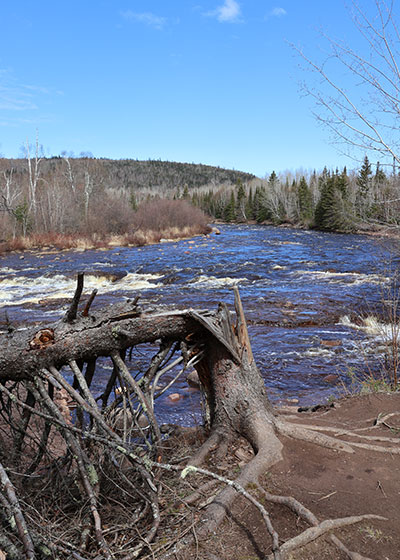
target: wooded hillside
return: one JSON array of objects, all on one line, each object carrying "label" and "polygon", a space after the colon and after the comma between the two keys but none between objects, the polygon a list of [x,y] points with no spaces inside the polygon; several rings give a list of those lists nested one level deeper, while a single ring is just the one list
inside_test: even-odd
[{"label": "wooded hillside", "polygon": [[[171,238],[205,233],[209,219],[200,209],[190,205],[189,193],[201,188],[230,188],[238,182],[252,180],[254,175],[203,165],[156,161],[118,160],[98,159],[91,157],[72,158],[67,156],[48,158],[42,157],[39,145],[28,149],[24,159],[0,159],[0,240],[7,242],[3,249],[29,248],[26,241],[35,245],[51,244],[65,247],[74,245],[77,236],[82,236],[94,246],[99,242],[104,245],[106,236],[129,236],[119,244],[141,244],[158,241],[161,236]],[[63,237],[59,243],[55,236]],[[75,237],[68,241],[67,236]],[[11,248],[10,240],[15,243]]]},{"label": "wooded hillside", "polygon": [[[238,180],[248,181],[256,177],[249,173],[201,164],[172,162],[168,161],[154,160],[141,161],[133,159],[123,159],[119,160],[90,158],[86,157],[71,158],[61,157],[42,158],[41,163],[42,176],[48,176],[57,173],[63,173],[70,168],[72,174],[79,176],[84,173],[88,166],[93,167],[94,162],[98,174],[102,176],[102,182],[106,187],[116,189],[124,188],[129,189],[156,189],[167,190],[180,188],[184,189],[186,184],[189,189],[208,185],[235,184]],[[28,173],[27,162],[25,158],[15,159],[7,159],[1,158],[0,163],[1,174],[5,169],[14,169],[14,173],[27,177]]]}]

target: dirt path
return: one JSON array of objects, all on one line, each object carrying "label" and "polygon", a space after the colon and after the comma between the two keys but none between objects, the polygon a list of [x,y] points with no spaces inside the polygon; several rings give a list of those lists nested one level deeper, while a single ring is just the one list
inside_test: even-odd
[{"label": "dirt path", "polygon": [[[386,517],[387,521],[368,520],[334,532],[348,548],[374,560],[400,560],[400,456],[358,448],[354,454],[342,453],[286,438],[284,442],[284,459],[263,476],[262,485],[269,493],[294,496],[313,512],[319,520],[371,513]],[[379,393],[348,398],[336,403],[334,407],[313,412],[295,413],[285,412],[295,421],[304,424],[316,424],[322,427],[333,426],[339,430],[360,430],[359,434],[397,438],[400,444],[400,393],[390,394]],[[271,553],[271,541],[260,516],[253,506],[242,498],[238,498],[230,515],[218,533],[199,546],[198,559],[254,560],[264,558]],[[286,507],[263,502],[279,535],[281,543],[308,526]],[[349,557],[339,551],[327,535],[289,555],[290,560],[340,560]],[[377,419],[392,413],[384,424],[374,425]],[[232,466],[226,463],[225,469],[220,469],[227,477]],[[251,492],[261,498],[261,494],[255,489]],[[378,442],[382,446],[390,445],[385,442]]]}]

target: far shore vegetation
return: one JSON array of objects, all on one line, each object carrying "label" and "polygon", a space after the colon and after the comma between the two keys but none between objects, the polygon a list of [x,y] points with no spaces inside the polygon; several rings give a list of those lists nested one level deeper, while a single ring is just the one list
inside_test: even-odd
[{"label": "far shore vegetation", "polygon": [[366,155],[360,168],[349,172],[345,169],[272,173],[263,179],[242,172],[203,165],[156,161],[116,160],[64,156],[44,158],[38,145],[26,150],[26,157],[19,159],[0,159],[0,252],[33,249],[49,246],[61,249],[76,248],[81,249],[115,246],[137,246],[159,242],[163,239],[176,239],[209,233],[209,222],[287,224],[300,227],[339,232],[370,232],[397,228],[400,224],[400,176],[396,168],[384,169],[378,164],[372,166]]}]

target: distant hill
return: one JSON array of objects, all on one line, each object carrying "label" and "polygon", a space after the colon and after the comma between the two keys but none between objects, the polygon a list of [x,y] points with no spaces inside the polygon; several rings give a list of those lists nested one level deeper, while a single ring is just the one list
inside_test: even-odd
[{"label": "distant hill", "polygon": [[127,185],[136,188],[151,187],[155,186],[161,188],[170,189],[187,185],[189,189],[199,187],[210,184],[218,185],[227,183],[234,184],[239,180],[244,182],[256,178],[252,174],[200,164],[181,163],[156,160],[141,161],[131,160],[99,160],[103,162],[106,173],[117,178],[119,183]]},{"label": "distant hill", "polygon": [[[69,158],[69,162],[72,170],[76,177],[82,176],[85,170],[90,170],[91,175],[95,174],[98,181],[108,188],[117,189],[123,188],[134,189],[153,189],[161,191],[187,187],[189,190],[207,185],[213,186],[235,184],[239,180],[246,182],[256,178],[251,174],[202,164],[184,163],[156,160],[141,161],[130,159],[117,160],[89,158]],[[62,157],[43,158],[40,165],[42,176],[49,176],[58,170],[65,169],[66,163]],[[1,159],[2,167],[12,167],[17,174],[27,174],[27,161],[23,159]]]}]

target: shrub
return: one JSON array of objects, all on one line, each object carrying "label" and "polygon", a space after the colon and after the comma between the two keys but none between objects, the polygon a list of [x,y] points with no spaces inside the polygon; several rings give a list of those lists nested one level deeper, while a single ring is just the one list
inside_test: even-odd
[{"label": "shrub", "polygon": [[172,228],[178,228],[180,231],[186,227],[190,227],[192,233],[202,233],[207,231],[208,218],[203,211],[184,200],[155,199],[140,205],[134,216],[134,222],[135,228],[146,231],[147,230],[162,232]]}]

